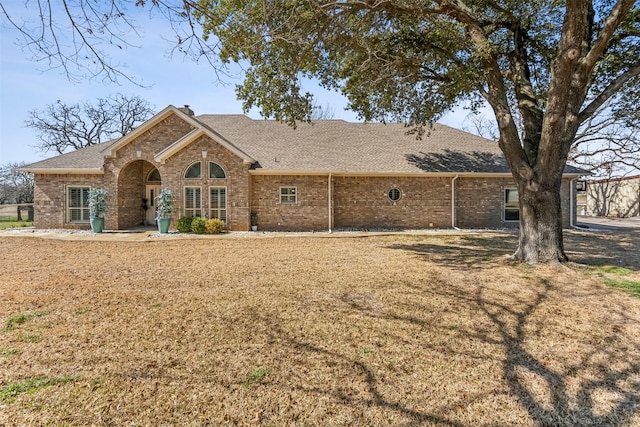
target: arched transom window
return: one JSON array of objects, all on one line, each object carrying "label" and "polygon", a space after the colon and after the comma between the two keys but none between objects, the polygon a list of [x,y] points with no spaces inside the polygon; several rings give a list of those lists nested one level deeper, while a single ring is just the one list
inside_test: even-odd
[{"label": "arched transom window", "polygon": [[209,162],[209,178],[212,179],[222,179],[226,178],[226,176],[225,172],[221,166],[214,162]]},{"label": "arched transom window", "polygon": [[149,174],[147,178],[147,182],[161,182],[161,177],[159,172],[158,169],[154,168]]},{"label": "arched transom window", "polygon": [[201,162],[197,162],[192,164],[192,165],[188,167],[185,173],[185,178],[188,179],[198,179],[202,177],[201,170]]}]

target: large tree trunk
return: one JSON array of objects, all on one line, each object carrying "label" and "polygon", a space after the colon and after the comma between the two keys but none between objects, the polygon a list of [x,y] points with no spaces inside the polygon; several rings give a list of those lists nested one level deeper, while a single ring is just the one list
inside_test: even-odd
[{"label": "large tree trunk", "polygon": [[513,256],[517,260],[531,264],[546,263],[555,264],[569,260],[564,251],[563,242],[562,215],[560,190],[561,176],[550,183],[538,183],[534,185],[521,179],[518,183],[520,215],[519,245]]}]

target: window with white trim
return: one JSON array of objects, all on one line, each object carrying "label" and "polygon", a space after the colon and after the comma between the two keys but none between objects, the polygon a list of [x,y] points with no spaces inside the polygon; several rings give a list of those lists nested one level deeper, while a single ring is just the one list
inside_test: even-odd
[{"label": "window with white trim", "polygon": [[188,167],[185,173],[185,178],[188,179],[199,179],[202,177],[201,168],[201,162],[197,162],[192,164],[192,165]]},{"label": "window with white trim", "polygon": [[297,191],[296,187],[280,187],[280,203],[283,204],[296,204],[297,202]]},{"label": "window with white trim", "polygon": [[210,218],[216,218],[222,220],[226,225],[227,219],[227,212],[226,187],[210,187]]},{"label": "window with white trim", "polygon": [[518,196],[518,190],[514,188],[505,188],[504,207],[504,221],[519,221],[519,216],[520,212]]},{"label": "window with white trim", "polygon": [[184,215],[190,217],[202,217],[201,204],[201,187],[184,187]]},{"label": "window with white trim", "polygon": [[91,188],[87,186],[88,187],[68,187],[67,192],[67,218],[69,223],[85,223],[89,222],[90,216],[89,217],[88,194]]},{"label": "window with white trim", "polygon": [[226,175],[223,168],[221,166],[214,162],[209,162],[209,178],[212,179],[222,179],[226,178]]}]

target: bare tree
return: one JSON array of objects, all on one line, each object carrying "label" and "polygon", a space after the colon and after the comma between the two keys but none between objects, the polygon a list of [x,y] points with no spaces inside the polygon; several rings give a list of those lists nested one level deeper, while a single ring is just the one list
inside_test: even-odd
[{"label": "bare tree", "polygon": [[634,174],[640,171],[640,126],[636,123],[630,126],[629,120],[633,119],[632,115],[637,114],[635,110],[629,110],[625,112],[615,111],[610,101],[601,107],[597,112],[584,123],[578,132],[572,149],[569,155],[569,161],[592,172],[594,176],[603,178],[618,177],[630,174]]},{"label": "bare tree", "polygon": [[[123,79],[141,86],[140,78],[127,72],[126,65],[113,60],[125,49],[142,49],[135,41],[142,39],[138,28],[137,17],[157,18],[169,24],[167,33],[162,36],[173,46],[171,53],[178,52],[197,60],[203,60],[213,67],[214,73],[227,75],[227,65],[218,60],[219,46],[216,41],[203,36],[195,9],[197,2],[191,1],[153,0],[137,0],[133,3],[120,0],[95,1],[51,0],[25,0],[21,1],[0,1],[0,15],[7,24],[18,31],[19,43],[31,55],[30,59],[43,64],[49,69],[60,70],[71,82],[94,78],[112,82],[117,82]],[[142,16],[146,11],[149,16]]]},{"label": "bare tree", "polygon": [[475,112],[471,112],[464,118],[462,125],[462,129],[467,132],[475,134],[491,140],[498,141],[499,137],[499,131],[495,120],[489,119],[485,115]]},{"label": "bare tree", "polygon": [[49,105],[42,111],[34,110],[29,112],[29,117],[25,122],[26,126],[37,130],[40,143],[37,148],[43,152],[56,152],[60,154],[100,143],[110,139],[126,135],[138,125],[153,115],[153,107],[146,101],[136,96],[129,97],[118,94],[110,97],[97,99],[95,105],[89,102],[66,104],[59,100],[55,103]]},{"label": "bare tree", "polygon": [[313,111],[311,119],[313,121],[325,120],[329,120],[334,119],[335,115],[335,108],[329,104],[322,106],[316,103],[314,103],[313,107]]},{"label": "bare tree", "polygon": [[[4,165],[0,166],[0,204],[18,204],[33,203],[34,195],[34,179],[33,174],[14,170],[26,164],[24,163],[9,163]],[[16,208],[18,221],[22,221],[20,205]]]}]

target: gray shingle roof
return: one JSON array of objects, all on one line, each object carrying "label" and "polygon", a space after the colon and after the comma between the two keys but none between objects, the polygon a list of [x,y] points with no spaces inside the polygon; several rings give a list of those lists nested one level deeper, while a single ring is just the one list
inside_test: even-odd
[{"label": "gray shingle roof", "polygon": [[[243,115],[202,115],[194,118],[202,126],[214,131],[252,158],[257,160],[253,170],[264,172],[322,172],[366,174],[462,173],[509,173],[509,169],[497,143],[441,124],[435,124],[428,134],[419,139],[406,133],[409,129],[402,124],[351,123],[340,120],[317,121],[312,124],[301,123],[294,129],[285,124],[269,120],[253,120]],[[101,168],[104,161],[104,151],[117,142],[116,140],[31,164],[21,169],[35,172],[39,170],[86,168]],[[579,174],[583,171],[567,166],[565,173]]]}]

